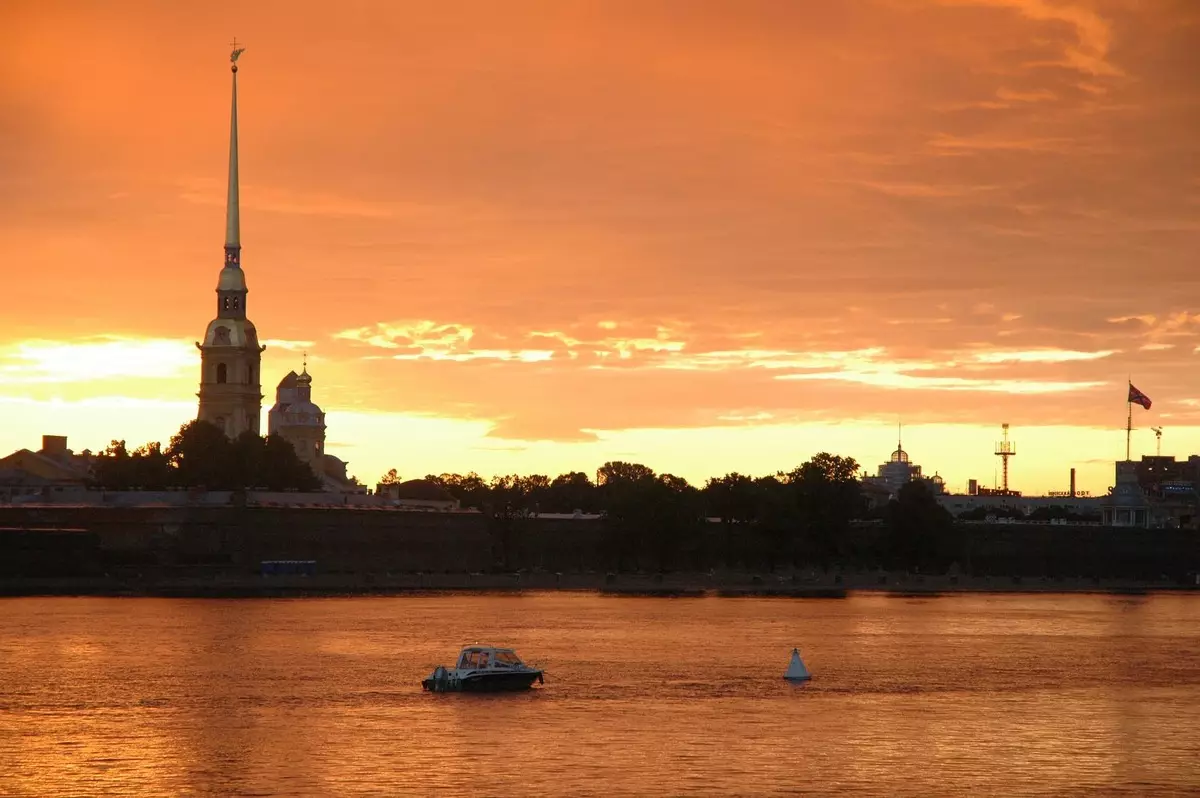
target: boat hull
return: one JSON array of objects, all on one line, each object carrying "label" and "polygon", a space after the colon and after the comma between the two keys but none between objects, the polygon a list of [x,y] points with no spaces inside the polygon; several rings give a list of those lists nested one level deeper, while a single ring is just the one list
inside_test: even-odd
[{"label": "boat hull", "polygon": [[449,675],[441,679],[427,678],[421,682],[423,689],[432,692],[463,692],[482,693],[515,692],[530,689],[535,681],[542,682],[543,676],[540,670],[518,672],[469,674],[461,677]]},{"label": "boat hull", "polygon": [[466,692],[510,692],[526,690],[531,688],[534,682],[541,679],[541,671],[494,674],[482,674],[469,676],[461,680],[461,691]]}]

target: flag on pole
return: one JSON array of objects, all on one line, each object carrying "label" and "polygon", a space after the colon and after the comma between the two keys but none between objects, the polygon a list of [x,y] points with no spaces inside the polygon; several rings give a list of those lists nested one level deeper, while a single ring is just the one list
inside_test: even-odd
[{"label": "flag on pole", "polygon": [[1130,382],[1127,402],[1139,404],[1145,409],[1149,410],[1152,404],[1151,399],[1139,390]]}]

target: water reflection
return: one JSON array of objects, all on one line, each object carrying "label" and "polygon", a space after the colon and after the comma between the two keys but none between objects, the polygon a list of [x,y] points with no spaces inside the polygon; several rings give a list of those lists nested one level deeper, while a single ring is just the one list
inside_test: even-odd
[{"label": "water reflection", "polygon": [[[1145,796],[1200,786],[1200,746],[1190,720],[1200,715],[1200,642],[1194,627],[1200,596],[949,596],[917,599],[866,594],[841,601],[757,599],[638,599],[566,594],[284,601],[7,599],[0,618],[0,752],[0,794],[39,796],[83,793],[319,795],[432,794],[502,793],[551,795],[776,794],[949,795],[1096,792],[1123,786]],[[461,644],[478,640],[510,645],[548,670],[545,688],[514,696],[428,695],[418,682],[434,665],[452,660]],[[792,646],[799,646],[816,679],[800,688],[781,679]]]}]

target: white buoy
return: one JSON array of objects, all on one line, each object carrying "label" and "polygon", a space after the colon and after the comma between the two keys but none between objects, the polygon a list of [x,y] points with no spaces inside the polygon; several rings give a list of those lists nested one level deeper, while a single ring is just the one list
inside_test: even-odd
[{"label": "white buoy", "polygon": [[805,665],[800,656],[798,649],[794,648],[791,657],[790,663],[784,678],[790,681],[805,681],[811,679],[811,675]]}]

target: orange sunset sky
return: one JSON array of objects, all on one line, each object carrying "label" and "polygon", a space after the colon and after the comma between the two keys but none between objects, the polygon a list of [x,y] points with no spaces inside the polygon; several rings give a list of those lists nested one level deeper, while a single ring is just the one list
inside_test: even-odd
[{"label": "orange sunset sky", "polygon": [[7,288],[0,323],[0,452],[39,445],[41,433],[66,434],[75,450],[166,439],[197,412],[198,340],[216,309],[214,290],[222,258],[232,36],[246,44],[239,75],[242,243],[251,317],[264,341],[264,420],[278,381],[308,351],[316,401],[328,412],[328,449],[369,485],[384,472],[591,473],[607,459],[635,460],[694,481],[735,470],[757,475],[793,467],[821,449],[854,457],[872,473],[895,447],[898,420],[911,458],[961,492],[970,476],[992,485],[1001,422],[1010,422],[1017,449],[1011,487],[1031,493],[1065,489],[1073,465],[1081,488],[1103,493],[1125,448],[1126,377],[1155,401],[1150,412],[1134,406],[1133,457],[1155,453],[1152,425],[1164,426],[1163,454],[1200,453],[1200,1],[1190,0],[545,0],[541,2],[211,2],[4,0],[0,4],[0,245]]}]

